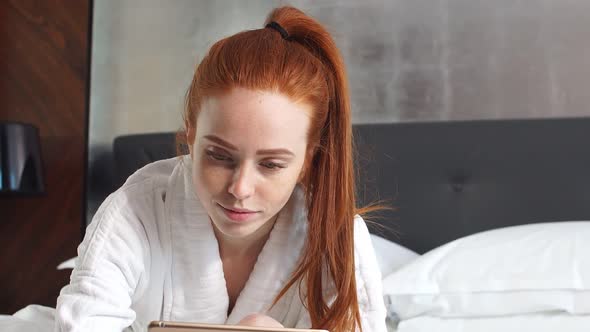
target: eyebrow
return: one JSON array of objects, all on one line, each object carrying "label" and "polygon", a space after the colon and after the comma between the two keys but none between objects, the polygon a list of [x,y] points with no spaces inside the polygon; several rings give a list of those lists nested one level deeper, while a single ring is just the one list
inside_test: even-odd
[{"label": "eyebrow", "polygon": [[[257,155],[271,155],[282,154],[289,155],[294,157],[296,155],[292,151],[282,148],[278,148],[276,149],[263,149],[256,152]],[[211,141],[227,148],[231,150],[238,151],[237,147],[215,135],[206,135],[202,137]]]}]

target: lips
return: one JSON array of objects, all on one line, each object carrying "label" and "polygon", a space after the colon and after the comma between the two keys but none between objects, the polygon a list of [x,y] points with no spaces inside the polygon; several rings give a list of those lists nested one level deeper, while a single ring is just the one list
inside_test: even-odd
[{"label": "lips", "polygon": [[226,207],[225,209],[239,213],[252,213],[256,212],[256,211],[245,209],[236,208],[230,207]]},{"label": "lips", "polygon": [[231,207],[232,208],[227,208],[219,204],[218,205],[219,207],[229,219],[235,222],[245,222],[250,220],[256,216],[259,212],[250,210]]}]

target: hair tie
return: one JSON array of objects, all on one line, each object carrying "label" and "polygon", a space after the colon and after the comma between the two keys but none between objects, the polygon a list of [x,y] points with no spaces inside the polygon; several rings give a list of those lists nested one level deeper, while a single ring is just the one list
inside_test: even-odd
[{"label": "hair tie", "polygon": [[275,21],[272,21],[266,25],[265,28],[269,28],[273,29],[277,31],[281,34],[282,38],[286,40],[290,40],[290,37],[287,31]]}]

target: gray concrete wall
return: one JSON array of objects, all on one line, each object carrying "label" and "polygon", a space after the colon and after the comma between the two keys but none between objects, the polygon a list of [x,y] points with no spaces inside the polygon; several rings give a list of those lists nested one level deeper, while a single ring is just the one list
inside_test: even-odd
[{"label": "gray concrete wall", "polygon": [[[590,50],[586,35],[590,29],[590,2],[583,0],[365,0],[311,1],[288,1],[316,17],[331,30],[348,66],[353,106],[353,118],[356,123],[406,121],[580,116],[589,114]],[[90,129],[90,144],[110,144],[114,136],[126,133],[179,129],[183,97],[195,66],[214,41],[242,30],[259,28],[270,9],[287,1],[235,0],[97,0],[94,11]]]}]

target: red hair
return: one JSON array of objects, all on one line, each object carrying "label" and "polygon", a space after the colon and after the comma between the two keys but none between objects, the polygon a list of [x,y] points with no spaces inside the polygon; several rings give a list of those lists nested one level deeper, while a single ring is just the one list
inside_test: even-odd
[{"label": "red hair", "polygon": [[[333,39],[322,25],[299,10],[292,7],[283,7],[272,10],[263,25],[274,21],[286,30],[291,38],[285,40],[277,30],[266,28],[241,32],[216,42],[198,66],[187,94],[185,117],[186,132],[194,132],[198,114],[203,100],[210,96],[226,93],[233,87],[272,91],[287,95],[293,102],[302,102],[311,106],[313,111],[308,137],[308,146],[301,184],[305,190],[308,215],[308,234],[302,257],[290,280],[275,299],[275,304],[293,285],[303,282],[306,292],[302,298],[309,312],[313,328],[320,328],[335,331],[353,331],[361,327],[356,287],[354,253],[354,215],[369,209],[357,210],[355,206],[355,191],[352,149],[352,131],[350,102],[344,63]],[[333,303],[329,304],[323,293],[323,274],[326,270],[337,291]],[[194,140],[193,136],[187,139],[192,144]]]}]

